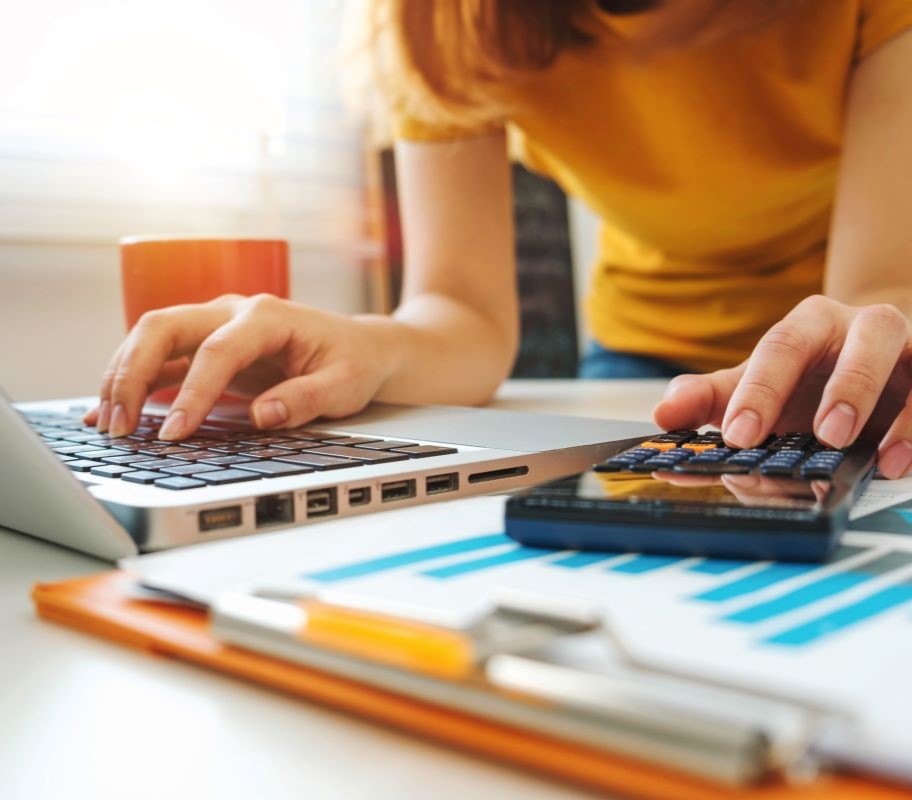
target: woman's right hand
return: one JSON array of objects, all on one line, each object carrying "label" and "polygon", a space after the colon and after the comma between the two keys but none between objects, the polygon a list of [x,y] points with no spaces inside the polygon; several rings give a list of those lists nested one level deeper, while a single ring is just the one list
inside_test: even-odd
[{"label": "woman's right hand", "polygon": [[116,437],[126,435],[136,428],[146,396],[155,389],[181,384],[158,436],[163,440],[185,439],[197,429],[225,391],[252,398],[250,420],[259,429],[295,427],[320,416],[335,418],[355,413],[367,405],[393,371],[396,348],[390,345],[387,334],[396,323],[381,317],[350,317],[311,308],[269,295],[251,296],[227,295],[203,304],[175,306],[145,313],[114,354],[103,377],[98,408],[86,415],[85,422]]}]

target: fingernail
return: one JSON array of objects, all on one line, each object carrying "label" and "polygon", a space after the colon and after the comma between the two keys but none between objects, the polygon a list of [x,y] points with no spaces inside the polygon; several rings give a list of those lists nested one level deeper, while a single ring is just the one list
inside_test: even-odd
[{"label": "fingernail", "polygon": [[274,399],[261,403],[254,407],[252,411],[255,423],[258,428],[270,428],[281,424],[288,420],[289,416],[286,405],[280,400]]},{"label": "fingernail", "polygon": [[905,441],[897,441],[890,445],[884,452],[879,455],[878,465],[881,473],[891,479],[899,478],[905,475],[912,466],[912,443]]},{"label": "fingernail", "polygon": [[114,405],[110,423],[110,434],[115,437],[123,436],[129,432],[129,425],[126,412],[122,404],[118,403]]},{"label": "fingernail", "polygon": [[104,432],[108,430],[111,414],[110,400],[103,400],[100,405],[96,425],[97,430],[100,432]]},{"label": "fingernail", "polygon": [[183,434],[187,424],[187,414],[182,410],[178,409],[170,412],[164,422],[159,432],[159,439],[164,440],[170,440],[179,439]]},{"label": "fingernail", "polygon": [[760,430],[760,419],[758,414],[751,410],[742,410],[729,424],[723,434],[726,443],[741,448],[749,448],[757,442]]},{"label": "fingernail", "polygon": [[852,406],[845,402],[840,401],[836,403],[826,415],[817,430],[817,438],[832,447],[841,448],[849,444],[857,418],[857,412]]}]

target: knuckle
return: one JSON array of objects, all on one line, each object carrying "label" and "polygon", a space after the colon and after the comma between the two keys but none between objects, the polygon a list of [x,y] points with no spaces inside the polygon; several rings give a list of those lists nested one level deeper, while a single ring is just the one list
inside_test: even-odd
[{"label": "knuckle", "polygon": [[883,303],[865,307],[858,315],[867,322],[873,323],[892,332],[906,331],[908,326],[908,322],[906,318],[898,308],[890,304]]},{"label": "knuckle", "polygon": [[247,298],[244,304],[246,311],[253,314],[271,314],[275,312],[279,306],[281,302],[278,298],[273,295],[266,293],[261,293]]},{"label": "knuckle", "polygon": [[762,338],[759,347],[774,357],[784,358],[793,361],[806,359],[809,351],[809,342],[797,327],[785,322],[780,322],[772,327]]},{"label": "knuckle", "polygon": [[143,313],[139,319],[136,326],[139,330],[148,331],[153,330],[162,326],[166,318],[167,314],[164,309],[153,309]]},{"label": "knuckle", "polygon": [[783,398],[782,392],[778,389],[768,380],[758,377],[745,376],[740,383],[738,388],[745,396],[750,397],[752,406],[774,406],[782,402]]},{"label": "knuckle", "polygon": [[801,301],[798,307],[807,312],[814,314],[820,314],[824,313],[832,308],[835,302],[830,298],[820,294],[816,294],[809,296]]},{"label": "knuckle", "polygon": [[230,360],[236,356],[236,349],[228,335],[218,332],[216,332],[205,339],[203,343],[199,346],[198,354],[206,358],[212,358],[220,360]]},{"label": "knuckle", "polygon": [[883,383],[871,367],[861,362],[855,362],[839,367],[833,377],[844,385],[843,389],[848,389],[852,395],[879,395],[883,387]]}]

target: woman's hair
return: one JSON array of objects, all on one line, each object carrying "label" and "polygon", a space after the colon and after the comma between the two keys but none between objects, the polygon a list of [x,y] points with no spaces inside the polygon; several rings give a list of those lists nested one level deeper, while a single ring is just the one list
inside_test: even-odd
[{"label": "woman's hair", "polygon": [[[597,21],[598,11],[612,16],[639,13],[658,7],[663,0],[367,0],[372,8],[371,23],[375,70],[387,102],[400,113],[434,124],[453,124],[463,127],[478,126],[505,118],[510,113],[498,96],[497,88],[505,82],[523,80],[550,66],[564,49],[589,47],[596,39],[596,32],[607,29]],[[780,10],[801,0],[720,0],[717,29],[730,33],[767,22]]]}]

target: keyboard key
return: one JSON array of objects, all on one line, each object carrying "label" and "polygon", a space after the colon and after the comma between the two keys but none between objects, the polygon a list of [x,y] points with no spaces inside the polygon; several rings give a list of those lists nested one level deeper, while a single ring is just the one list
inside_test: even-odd
[{"label": "keyboard key", "polygon": [[68,455],[62,454],[55,454],[58,459],[63,462],[68,462],[78,460],[75,456]]},{"label": "keyboard key", "polygon": [[121,465],[129,465],[156,460],[153,457],[133,454],[122,454],[117,456],[107,457],[102,458],[101,460],[108,464]]},{"label": "keyboard key", "polygon": [[100,467],[105,466],[102,462],[83,459],[66,462],[66,466],[73,471],[82,472],[88,472],[95,467]]},{"label": "keyboard key", "polygon": [[244,454],[246,457],[258,459],[271,459],[280,456],[288,455],[290,451],[284,451],[277,448],[265,448],[267,449],[249,451]]},{"label": "keyboard key", "polygon": [[200,461],[200,463],[219,466],[225,466],[254,461],[255,459],[245,456],[236,455],[216,456],[214,454],[210,454],[211,457]]},{"label": "keyboard key", "polygon": [[111,478],[119,478],[125,473],[133,471],[131,467],[119,465],[105,465],[90,469],[91,474]]},{"label": "keyboard key", "polygon": [[105,448],[107,449],[97,449],[83,452],[81,455],[85,458],[94,459],[99,459],[112,456],[122,455],[124,453],[121,450]]},{"label": "keyboard key", "polygon": [[146,484],[151,484],[160,479],[168,477],[163,473],[154,471],[140,470],[129,472],[123,474],[122,480],[135,483]]},{"label": "keyboard key", "polygon": [[275,444],[292,441],[285,437],[269,436],[262,436],[260,437],[254,436],[247,439],[240,440],[238,444],[247,445],[252,445],[259,448],[266,448]]},{"label": "keyboard key", "polygon": [[325,441],[330,442],[334,445],[345,446],[354,446],[382,442],[382,440],[375,437],[346,437],[338,438],[334,437],[325,439]]},{"label": "keyboard key", "polygon": [[456,448],[433,445],[417,445],[417,446],[405,448],[398,448],[390,452],[403,453],[412,458],[420,458],[433,456],[454,454],[459,452]]},{"label": "keyboard key", "polygon": [[207,484],[198,479],[176,476],[159,479],[154,481],[154,485],[160,488],[175,490],[181,490],[204,487]]},{"label": "keyboard key", "polygon": [[317,470],[328,470],[348,468],[361,466],[364,462],[329,457],[306,452],[304,453],[297,453],[286,456],[276,458],[275,460],[282,463],[303,464],[310,466]]},{"label": "keyboard key", "polygon": [[143,463],[143,469],[152,470],[156,470],[168,467],[180,466],[186,462],[173,459],[154,459],[151,461]]},{"label": "keyboard key", "polygon": [[302,464],[295,464],[272,461],[267,461],[269,460],[237,465],[237,469],[257,473],[265,477],[273,477],[302,474],[313,472],[315,468]]},{"label": "keyboard key", "polygon": [[211,485],[221,485],[255,480],[259,480],[262,476],[253,472],[236,469],[227,469],[198,475],[198,478]]},{"label": "keyboard key", "polygon": [[139,452],[145,455],[156,456],[160,457],[189,452],[193,452],[193,448],[187,448],[180,445],[155,445],[141,448]]},{"label": "keyboard key", "polygon": [[175,454],[170,458],[184,462],[189,462],[191,463],[214,458],[218,455],[207,450],[195,450],[184,453]]},{"label": "keyboard key", "polygon": [[367,463],[385,463],[402,460],[407,460],[408,456],[404,455],[397,451],[368,451],[352,447],[339,446],[332,445],[326,447],[320,448],[318,452],[321,455],[333,456],[350,459]]},{"label": "keyboard key", "polygon": [[50,449],[57,453],[67,455],[72,455],[90,451],[96,448],[89,445],[64,443],[65,444],[53,445]]},{"label": "keyboard key", "polygon": [[375,450],[392,450],[398,448],[404,448],[418,445],[420,443],[397,440],[380,440],[373,442],[368,442],[356,446],[360,449]]},{"label": "keyboard key", "polygon": [[321,442],[310,440],[302,440],[298,441],[288,441],[274,444],[274,448],[289,451],[311,450],[320,448],[324,446]]},{"label": "keyboard key", "polygon": [[161,471],[170,475],[178,475],[182,476],[193,475],[214,471],[220,471],[221,467],[205,464],[186,464],[182,466],[172,467],[164,467]]}]

